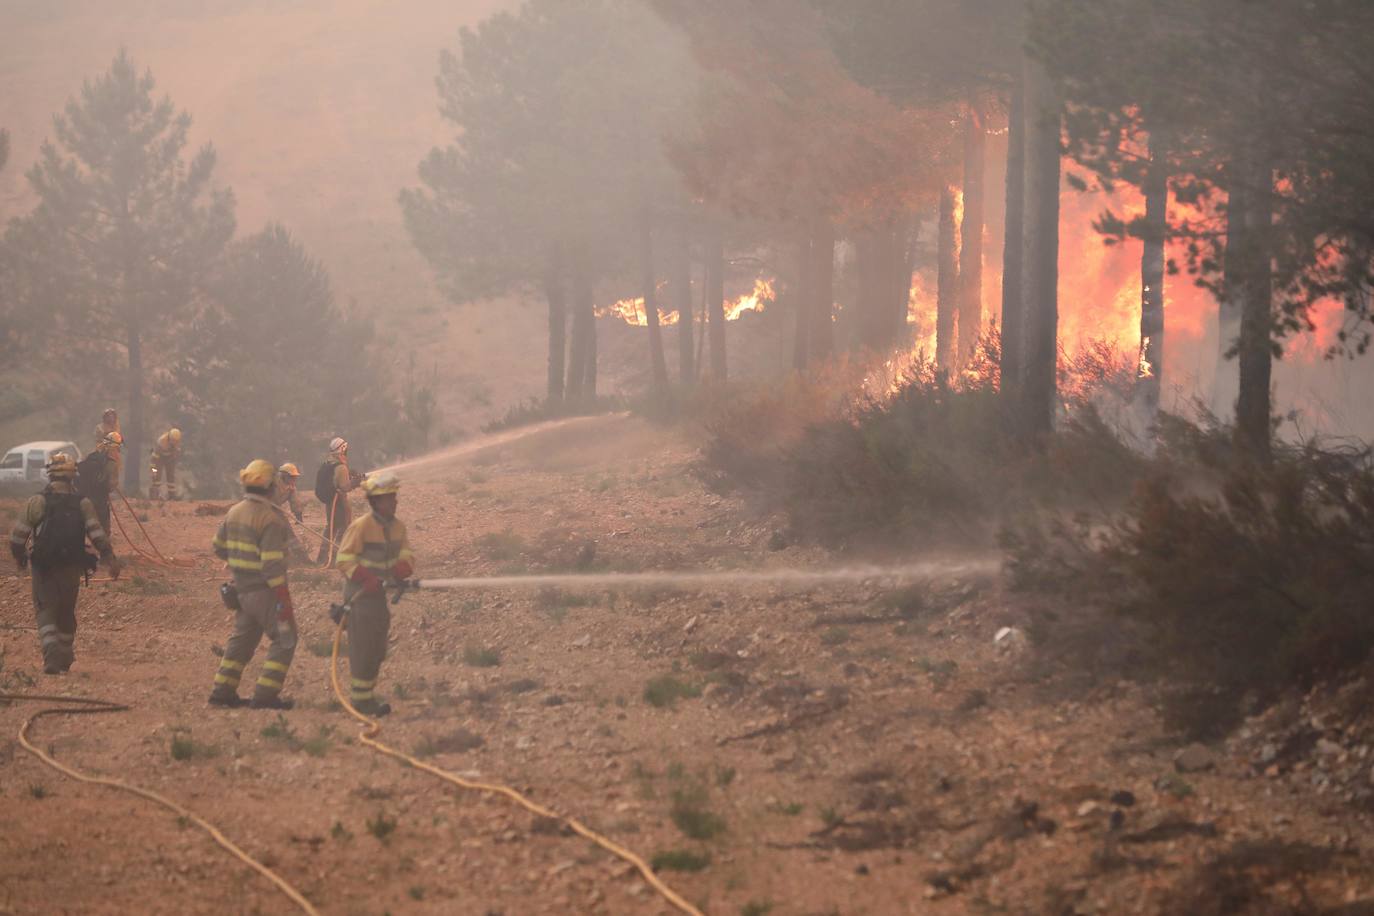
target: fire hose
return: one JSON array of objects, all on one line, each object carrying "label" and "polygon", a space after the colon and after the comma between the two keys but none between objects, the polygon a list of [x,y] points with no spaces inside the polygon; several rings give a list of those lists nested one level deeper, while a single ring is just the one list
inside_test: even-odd
[{"label": "fire hose", "polygon": [[[586,826],[576,819],[534,802],[516,790],[504,784],[472,781],[432,765],[387,745],[376,739],[382,728],[381,723],[358,711],[341,687],[338,670],[341,641],[352,601],[330,606],[330,615],[335,624],[330,665],[330,679],[337,700],[349,714],[364,726],[358,740],[364,745],[462,789],[504,797],[537,816],[561,822],[574,832],[627,863],[637,870],[647,883],[671,905],[688,916],[703,916],[700,910],[677,893],[657,876],[647,862],[634,852]],[[404,580],[393,585],[392,604],[398,602],[406,591],[423,587],[421,580]]]},{"label": "fire hose", "polygon": [[18,739],[22,747],[46,765],[79,782],[113,788],[133,794],[166,808],[206,832],[217,845],[270,881],[302,911],[310,916],[319,916],[319,912],[295,887],[266,865],[242,849],[211,823],[177,802],[151,790],[110,778],[85,774],[60,762],[30,742],[29,731],[38,718],[53,715],[75,715],[127,711],[131,706],[101,699],[62,696],[0,693],[0,701],[21,702],[53,702],[67,705],[42,709],[27,718],[20,728]]},{"label": "fire hose", "polygon": [[111,516],[118,526],[121,534],[134,552],[153,563],[174,568],[189,568],[195,566],[192,560],[180,561],[166,557],[159,549],[126,497],[121,490],[116,490],[121,500],[156,556],[151,555],[134,542],[127,532],[122,521],[113,510]]}]

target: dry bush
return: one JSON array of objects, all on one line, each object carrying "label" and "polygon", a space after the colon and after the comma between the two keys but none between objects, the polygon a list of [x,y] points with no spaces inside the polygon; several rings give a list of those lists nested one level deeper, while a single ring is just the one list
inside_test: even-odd
[{"label": "dry bush", "polygon": [[[796,535],[834,545],[928,542],[985,542],[1000,523],[1030,506],[1092,506],[1119,503],[1140,467],[1140,459],[1102,419],[1089,399],[1074,408],[1044,454],[1028,449],[1011,435],[998,385],[996,333],[987,336],[971,364],[950,381],[921,356],[895,359],[817,380],[796,379],[726,403],[705,422],[708,442],[703,455],[708,480],[721,489],[740,487],[760,493],[788,514]],[[1085,362],[1075,392],[1108,391],[1104,355]]]},{"label": "dry bush", "polygon": [[1328,451],[1313,445],[1280,453],[1269,467],[1254,466],[1230,451],[1225,430],[1194,427],[1174,418],[1161,425],[1162,447],[1146,467],[1124,514],[1097,524],[1044,521],[1005,537],[1014,583],[1028,591],[1074,599],[1075,605],[1104,608],[1144,632],[1143,652],[1170,689],[1165,704],[1166,721],[1194,736],[1222,730],[1236,721],[1242,699],[1267,702],[1289,687],[1304,688],[1357,667],[1374,647],[1374,617],[1368,613],[1368,596],[1374,592],[1374,465],[1365,451]]}]

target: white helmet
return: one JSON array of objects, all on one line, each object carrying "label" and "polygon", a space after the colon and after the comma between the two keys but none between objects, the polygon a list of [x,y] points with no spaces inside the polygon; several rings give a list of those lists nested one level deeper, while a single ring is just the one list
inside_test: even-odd
[{"label": "white helmet", "polygon": [[341,437],[336,437],[331,440],[329,447],[330,453],[336,453],[346,451],[348,446],[347,441]]}]

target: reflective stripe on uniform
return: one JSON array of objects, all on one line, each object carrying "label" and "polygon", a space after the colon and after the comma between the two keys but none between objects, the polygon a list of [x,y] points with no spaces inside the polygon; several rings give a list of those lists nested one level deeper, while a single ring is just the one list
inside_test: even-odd
[{"label": "reflective stripe on uniform", "polygon": [[239,673],[231,671],[227,672],[222,670],[214,676],[214,683],[235,686],[239,684],[241,677]]},{"label": "reflective stripe on uniform", "polygon": [[285,673],[289,670],[289,666],[283,663],[270,660],[265,660],[263,666],[265,671],[266,670],[276,671]]},{"label": "reflective stripe on uniform", "polygon": [[244,667],[244,663],[239,662],[229,658],[221,658],[221,668],[242,671]]},{"label": "reflective stripe on uniform", "polygon": [[284,551],[265,551],[260,551],[260,555],[263,561],[281,560],[286,556]]},{"label": "reflective stripe on uniform", "polygon": [[275,690],[279,690],[283,685],[283,680],[269,678],[266,674],[262,674],[255,684],[259,687],[266,687]]}]

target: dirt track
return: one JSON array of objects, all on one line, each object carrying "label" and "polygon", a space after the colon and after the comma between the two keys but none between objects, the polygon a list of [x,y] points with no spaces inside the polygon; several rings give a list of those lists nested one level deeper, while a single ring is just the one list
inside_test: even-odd
[{"label": "dirt track", "polygon": [[[1021,617],[992,582],[944,580],[898,596],[868,583],[808,590],[427,592],[397,605],[380,691],[396,707],[382,738],[445,768],[511,784],[649,857],[674,850],[710,860],[701,871],[660,873],[708,913],[1179,912],[1181,895],[1240,851],[1303,841],[1315,850],[1296,876],[1259,856],[1232,869],[1258,878],[1272,899],[1334,908],[1374,892],[1361,860],[1369,851],[1367,821],[1338,805],[1320,808],[1296,781],[1266,779],[1220,749],[1214,770],[1181,775],[1136,687],[1116,682],[1070,698],[1031,678],[1027,654],[998,652],[992,634]],[[6,561],[0,581],[0,689],[108,697],[133,704],[131,713],[42,720],[37,740],[71,766],[133,781],[183,801],[280,872],[326,913],[659,913],[669,908],[619,862],[500,801],[460,793],[363,749],[328,691],[326,607],[338,591],[333,575],[300,571],[292,579],[303,638],[286,689],[299,703],[291,714],[211,710],[204,705],[229,622],[215,591],[220,575],[207,550],[216,517],[190,503],[150,509],[149,529],[165,553],[197,560],[195,570],[141,569],[83,592],[75,670],[62,679],[41,676],[26,583]],[[580,568],[627,571],[830,564],[820,550],[784,546],[737,502],[705,493],[691,474],[692,450],[672,435],[627,418],[602,418],[413,469],[401,506],[425,577]],[[70,782],[29,757],[13,739],[30,706],[0,707],[0,913],[291,913],[287,900],[178,819],[130,796]],[[190,738],[190,759],[173,759],[173,737]]]}]

